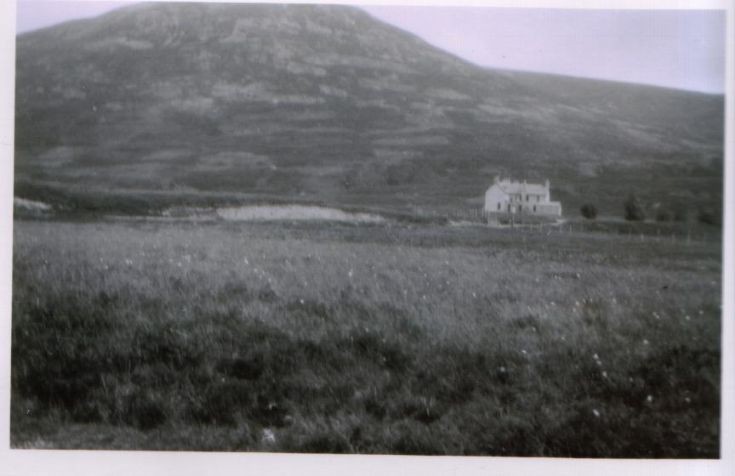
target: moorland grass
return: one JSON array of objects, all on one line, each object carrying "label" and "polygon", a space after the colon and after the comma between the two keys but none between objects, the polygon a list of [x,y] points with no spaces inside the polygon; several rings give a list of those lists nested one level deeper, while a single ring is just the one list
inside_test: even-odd
[{"label": "moorland grass", "polygon": [[516,230],[407,225],[272,224],[111,222],[87,223],[15,221],[13,281],[11,440],[13,447],[240,450],[297,452],[639,457],[717,457],[719,453],[720,301],[720,243],[672,241],[600,234],[550,234]]}]

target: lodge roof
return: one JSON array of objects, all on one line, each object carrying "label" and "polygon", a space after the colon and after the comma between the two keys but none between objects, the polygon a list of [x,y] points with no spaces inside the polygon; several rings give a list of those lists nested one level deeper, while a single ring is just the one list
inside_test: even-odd
[{"label": "lodge roof", "polygon": [[507,194],[535,194],[544,195],[547,193],[547,189],[545,185],[539,184],[515,181],[507,180],[500,180],[493,184],[492,187],[498,187],[503,192]]}]

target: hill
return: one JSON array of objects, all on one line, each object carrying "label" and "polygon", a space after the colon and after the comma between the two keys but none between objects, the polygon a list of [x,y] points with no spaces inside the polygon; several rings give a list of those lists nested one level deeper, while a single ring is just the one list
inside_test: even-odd
[{"label": "hill", "polygon": [[219,195],[250,200],[286,200],[433,210],[461,209],[473,206],[496,174],[536,180],[550,178],[554,194],[571,212],[583,202],[593,202],[604,212],[620,214],[622,200],[629,191],[637,191],[648,204],[683,202],[692,207],[722,207],[723,97],[643,86],[486,69],[471,65],[353,7],[301,5],[177,4],[140,4],[88,20],[74,21],[17,37],[16,108],[16,195],[52,203],[76,195],[167,196],[172,201]]}]

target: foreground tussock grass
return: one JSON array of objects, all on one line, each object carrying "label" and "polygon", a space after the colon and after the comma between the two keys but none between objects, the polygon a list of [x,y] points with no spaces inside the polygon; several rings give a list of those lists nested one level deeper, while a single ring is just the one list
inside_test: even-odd
[{"label": "foreground tussock grass", "polygon": [[274,225],[215,225],[16,222],[14,260],[11,439],[15,447],[241,450],[304,452],[652,457],[713,457],[718,456],[720,339],[720,257],[718,244],[681,244],[584,235],[532,237],[523,232],[406,227],[387,232],[385,227],[331,225],[328,232],[309,226],[291,229]]}]

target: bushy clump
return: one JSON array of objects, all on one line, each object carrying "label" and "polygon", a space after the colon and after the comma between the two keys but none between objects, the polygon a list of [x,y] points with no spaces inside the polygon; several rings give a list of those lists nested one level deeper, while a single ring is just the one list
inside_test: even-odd
[{"label": "bushy clump", "polygon": [[447,453],[447,447],[452,443],[441,438],[437,438],[431,429],[420,423],[409,421],[402,421],[394,428],[395,436],[390,440],[389,453],[412,455],[441,455]]},{"label": "bushy clump", "polygon": [[689,208],[683,203],[677,202],[672,205],[673,220],[677,222],[687,222],[689,219]]},{"label": "bushy clump", "polygon": [[655,217],[656,221],[661,222],[668,222],[674,220],[674,213],[669,209],[665,207],[658,207],[656,211]]},{"label": "bushy clump", "polygon": [[153,391],[143,388],[139,388],[136,392],[129,396],[125,403],[125,407],[121,416],[124,423],[134,426],[143,430],[149,430],[157,427],[165,423],[167,419],[167,411],[171,406],[164,396]]},{"label": "bushy clump", "polygon": [[[35,397],[45,406],[60,406],[71,411],[83,402],[100,383],[99,376],[105,370],[114,369],[119,360],[114,352],[120,348],[113,341],[117,325],[106,311],[102,300],[94,299],[88,300],[67,299],[63,296],[51,297],[47,302],[37,302],[24,309],[22,315],[15,314],[12,329],[13,372],[14,382],[24,394]],[[82,419],[91,419],[90,412],[79,410]],[[93,337],[94,341],[88,342],[84,339]],[[106,350],[113,351],[106,355]]]},{"label": "bushy clump", "polygon": [[698,212],[697,217],[698,221],[704,224],[716,226],[721,226],[722,222],[722,218],[721,213],[719,213],[710,207],[701,207]]},{"label": "bushy clump", "polygon": [[590,204],[585,204],[581,206],[580,211],[581,214],[584,218],[592,220],[596,218],[598,213],[597,209],[594,205]]},{"label": "bushy clump", "polygon": [[213,382],[203,389],[203,396],[198,404],[193,404],[189,412],[194,421],[214,425],[235,425],[242,417],[246,413],[255,406],[257,397],[254,393],[253,386],[240,380]]},{"label": "bushy clump", "polygon": [[138,362],[145,363],[161,363],[169,368],[178,369],[197,366],[204,360],[205,350],[200,342],[194,338],[181,325],[171,321],[160,321],[153,318],[148,322],[140,325],[134,332],[132,345]]},{"label": "bushy clump", "polygon": [[258,378],[265,372],[265,363],[263,354],[256,354],[251,356],[224,358],[217,363],[217,370],[224,375],[238,379],[253,380]]},{"label": "bushy clump", "polygon": [[631,221],[643,221],[645,218],[645,212],[642,204],[639,198],[634,194],[630,194],[626,199],[623,204],[624,208],[624,216],[626,220]]},{"label": "bushy clump", "polygon": [[391,371],[398,372],[405,370],[412,362],[412,357],[403,350],[400,343],[393,339],[387,337],[381,333],[366,331],[355,331],[340,344],[349,347],[349,352],[359,358],[368,360]]}]

